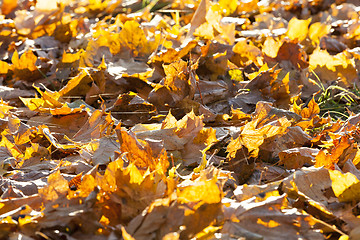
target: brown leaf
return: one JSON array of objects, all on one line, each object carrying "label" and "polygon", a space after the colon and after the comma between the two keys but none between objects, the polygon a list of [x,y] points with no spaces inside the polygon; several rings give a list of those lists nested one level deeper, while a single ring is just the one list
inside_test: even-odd
[{"label": "brown leaf", "polygon": [[300,148],[287,149],[279,153],[279,156],[280,160],[279,164],[284,164],[287,170],[288,169],[298,169],[306,165],[307,166],[311,166],[315,164],[315,156],[318,154],[319,150],[317,149],[308,148],[304,147],[300,147]]},{"label": "brown leaf", "polygon": [[[254,197],[241,202],[237,202],[228,200],[226,206],[224,206],[224,214],[225,222],[221,232],[237,236],[235,237],[276,239],[281,238],[287,238],[290,236],[302,236],[306,238],[313,238],[324,239],[322,235],[318,232],[310,229],[312,228],[311,219],[310,215],[297,213],[290,208],[286,208],[285,195],[280,196],[275,193],[275,195],[265,200],[261,201]],[[299,224],[295,226],[293,221],[294,220]]]}]

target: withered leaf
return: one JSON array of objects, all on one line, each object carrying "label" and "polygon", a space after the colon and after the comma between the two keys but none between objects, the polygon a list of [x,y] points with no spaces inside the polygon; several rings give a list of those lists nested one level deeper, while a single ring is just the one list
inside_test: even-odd
[{"label": "withered leaf", "polygon": [[3,0],[0,9],[0,155],[0,239],[160,239],[167,240],[190,239],[348,239],[359,239],[360,117],[359,113],[360,26],[358,1],[286,1],[234,0],[138,1],[91,0],[87,1]]}]

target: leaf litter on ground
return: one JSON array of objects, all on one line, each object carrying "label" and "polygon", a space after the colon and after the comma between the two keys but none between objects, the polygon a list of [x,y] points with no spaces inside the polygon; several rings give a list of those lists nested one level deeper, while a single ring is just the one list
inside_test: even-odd
[{"label": "leaf litter on ground", "polygon": [[359,221],[360,151],[359,83],[360,59],[360,5],[356,0],[282,1],[239,0],[133,1],[89,0],[45,1],[5,1],[1,2],[0,27],[0,117],[1,132],[0,149],[0,239],[204,239],[360,239]]}]

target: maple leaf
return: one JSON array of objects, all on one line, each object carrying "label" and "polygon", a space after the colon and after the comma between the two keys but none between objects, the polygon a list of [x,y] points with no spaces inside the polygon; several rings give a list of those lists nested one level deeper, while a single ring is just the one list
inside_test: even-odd
[{"label": "maple leaf", "polygon": [[60,171],[59,170],[49,176],[48,181],[48,186],[44,188],[39,190],[39,194],[43,197],[45,201],[54,201],[60,197],[58,196],[60,196],[67,193],[69,189],[68,182],[60,175]]},{"label": "maple leaf", "polygon": [[265,139],[272,137],[279,134],[283,134],[287,128],[291,125],[289,121],[285,118],[281,118],[277,120],[264,125],[258,128],[256,127],[259,123],[259,119],[255,119],[245,125],[240,133],[239,137],[231,141],[228,146],[227,151],[229,152],[228,157],[235,158],[235,153],[242,148],[242,146],[246,147],[249,152],[249,157],[257,157],[259,149],[259,147],[263,144]]},{"label": "maple leaf", "polygon": [[300,45],[295,41],[284,40],[282,41],[277,41],[271,38],[267,38],[264,44],[263,52],[265,55],[265,61],[274,62],[274,61],[279,62],[283,62],[285,69],[289,67],[287,63],[288,61],[294,68],[301,69],[305,68],[309,66],[309,64],[306,60],[306,53],[302,50]]},{"label": "maple leaf", "polygon": [[[92,238],[107,239],[115,236],[127,239],[195,239],[262,238],[277,239],[295,236],[308,239],[349,238],[358,239],[360,222],[357,209],[360,200],[358,192],[360,173],[359,128],[360,116],[357,112],[358,94],[357,88],[360,53],[357,47],[360,38],[358,4],[338,1],[327,7],[328,1],[279,1],[237,0],[131,1],[90,0],[86,1],[5,1],[1,2],[0,53],[0,173],[1,177],[0,202],[0,239],[40,238]],[[324,105],[324,99],[334,105]]]},{"label": "maple leaf", "polygon": [[359,197],[357,189],[360,187],[359,180],[357,177],[350,173],[343,174],[340,172],[335,170],[333,171],[329,171],[330,177],[332,181],[332,188],[336,197],[338,197],[341,202],[354,201],[358,201]]},{"label": "maple leaf", "polygon": [[35,56],[33,52],[29,50],[29,51],[24,52],[19,58],[19,55],[17,51],[15,51],[11,59],[13,64],[12,66],[14,73],[14,75],[21,79],[35,80],[39,78],[48,71],[45,69],[39,65],[37,63],[38,58]]},{"label": "maple leaf", "polygon": [[[154,201],[144,212],[144,214],[137,216],[134,220],[130,222],[127,228],[127,232],[137,239],[145,239],[149,237],[149,234],[154,234],[154,231],[159,228],[162,230],[155,234],[159,237],[161,237],[170,232],[176,231],[181,225],[185,225],[187,227],[185,232],[180,233],[182,237],[187,238],[192,236],[199,232],[211,223],[213,219],[221,210],[219,202],[223,193],[219,189],[219,187],[216,183],[216,179],[210,179],[206,180],[198,179],[190,185],[181,187],[177,197],[173,194],[167,198]],[[204,187],[210,191],[208,193],[201,191]],[[196,218],[196,224],[192,221]],[[199,191],[204,193],[199,195]],[[168,219],[172,219],[172,221],[168,221]],[[154,222],[158,223],[155,226]],[[187,206],[193,206],[190,208]]]},{"label": "maple leaf", "polygon": [[288,149],[279,153],[279,156],[280,160],[279,164],[283,163],[287,169],[295,169],[300,168],[305,165],[310,166],[315,164],[315,156],[318,154],[319,150],[317,149],[307,148],[302,147],[298,148]]},{"label": "maple leaf", "polygon": [[[244,40],[240,41],[237,42],[232,49],[234,53],[238,54],[240,58],[240,63],[236,65],[242,64],[239,66],[245,66],[249,61],[258,63],[260,65],[261,61],[262,53],[260,49],[250,43],[251,44],[247,44],[247,42],[244,38]],[[234,60],[235,57],[236,59],[236,54],[232,59],[232,60],[235,64],[238,60],[239,59]]]},{"label": "maple leaf", "polygon": [[139,23],[135,21],[126,21],[122,29],[119,34],[119,37],[121,45],[125,47],[130,49],[133,54],[134,58],[135,57],[142,54],[147,55],[149,55],[155,50],[156,44],[155,42],[148,41],[144,32],[140,27]]},{"label": "maple leaf", "polygon": [[334,146],[331,148],[329,153],[328,154],[325,150],[321,150],[317,155],[315,159],[317,161],[316,162],[315,166],[320,167],[324,166],[325,167],[330,169],[334,169],[334,164],[337,164],[341,159],[340,160],[341,155],[346,153],[345,150],[352,147],[353,140],[345,136],[344,136],[334,142]]},{"label": "maple leaf", "polygon": [[[221,231],[223,233],[231,233],[238,236],[255,237],[259,237],[266,236],[270,239],[274,239],[280,237],[286,237],[290,235],[299,235],[303,234],[310,238],[322,238],[321,234],[315,231],[310,231],[314,223],[308,215],[294,213],[291,209],[286,207],[285,199],[284,195],[280,196],[276,193],[262,201],[254,197],[239,203],[228,199],[225,205],[224,213],[225,221],[224,225]],[[297,234],[298,228],[294,228],[293,223],[290,219],[297,219],[301,223],[296,226],[308,230]]]},{"label": "maple leaf", "polygon": [[35,89],[40,93],[41,97],[41,98],[36,97],[34,98],[24,98],[20,97],[20,98],[23,102],[31,111],[48,112],[52,110],[54,114],[52,115],[57,115],[55,110],[56,108],[58,113],[68,114],[72,112],[72,111],[62,99],[60,94],[57,92],[53,92],[47,89],[46,88],[44,93],[39,88],[34,86]]},{"label": "maple leaf", "polygon": [[310,25],[308,34],[310,39],[316,44],[319,44],[320,42],[321,37],[322,37],[330,33],[331,27],[330,25],[324,23],[318,22],[317,22]]},{"label": "maple leaf", "polygon": [[187,62],[180,60],[180,61],[172,63],[168,65],[163,65],[166,76],[149,94],[149,101],[157,106],[174,106],[181,103],[185,98],[189,99],[193,99],[195,92],[196,80],[196,76],[192,71],[196,69],[196,64],[194,67],[195,69],[191,69],[193,68],[188,66]]},{"label": "maple leaf", "polygon": [[287,35],[291,40],[295,40],[296,39],[300,41],[298,42],[304,41],[307,36],[308,31],[308,27],[311,21],[311,18],[310,18],[306,20],[301,20],[294,18],[292,18],[289,22],[288,28]]},{"label": "maple leaf", "polygon": [[353,57],[346,52],[341,52],[334,56],[330,55],[326,50],[322,50],[318,48],[309,56],[309,61],[310,67],[317,75],[321,81],[332,81],[330,80],[339,77],[341,82],[345,86],[351,86],[357,77],[356,74],[356,70]]}]

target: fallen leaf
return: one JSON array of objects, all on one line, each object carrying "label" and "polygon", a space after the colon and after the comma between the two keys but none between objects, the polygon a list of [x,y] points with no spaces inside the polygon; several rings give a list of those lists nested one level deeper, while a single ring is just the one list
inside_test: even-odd
[{"label": "fallen leaf", "polygon": [[279,156],[280,160],[279,164],[284,164],[287,169],[298,169],[304,166],[311,166],[315,164],[315,156],[318,154],[319,150],[310,148],[301,147],[299,148],[288,149],[279,153]]},{"label": "fallen leaf", "polygon": [[308,27],[312,19],[310,18],[306,20],[300,20],[294,17],[289,21],[287,35],[291,40],[296,40],[296,39],[300,42],[304,40],[307,36],[308,32]]},{"label": "fallen leaf", "polygon": [[329,173],[332,181],[332,188],[336,197],[338,197],[339,201],[342,202],[357,201],[360,197],[358,189],[360,186],[359,179],[356,178],[356,176],[350,173],[343,174],[340,172],[336,170],[331,171],[330,169]]}]

